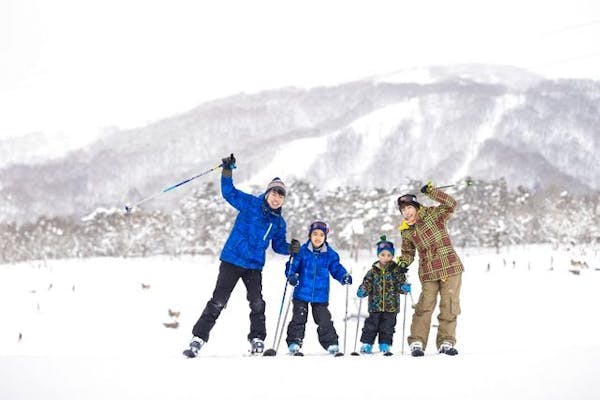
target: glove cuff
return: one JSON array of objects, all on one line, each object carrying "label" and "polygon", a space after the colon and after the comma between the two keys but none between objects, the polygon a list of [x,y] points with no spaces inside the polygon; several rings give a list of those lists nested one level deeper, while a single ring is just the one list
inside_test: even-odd
[{"label": "glove cuff", "polygon": [[222,176],[225,177],[232,177],[232,170],[228,168],[224,167],[222,169]]}]

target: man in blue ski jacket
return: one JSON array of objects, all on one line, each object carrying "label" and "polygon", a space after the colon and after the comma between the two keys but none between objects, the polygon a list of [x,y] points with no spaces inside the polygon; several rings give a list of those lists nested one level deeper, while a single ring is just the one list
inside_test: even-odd
[{"label": "man in blue ski jacket", "polygon": [[221,312],[226,305],[238,280],[242,279],[247,291],[247,297],[250,308],[250,331],[247,337],[250,342],[252,353],[262,353],[264,349],[264,342],[266,335],[265,312],[265,303],[262,296],[262,271],[265,261],[265,253],[270,243],[276,253],[284,255],[299,252],[300,242],[293,239],[291,244],[286,241],[286,223],[281,213],[286,194],[286,187],[279,178],[274,178],[268,185],[265,193],[258,196],[245,193],[235,188],[232,177],[232,171],[235,167],[236,160],[233,155],[222,159],[221,191],[224,199],[238,211],[237,218],[220,255],[221,264],[215,288],[212,296],[192,330],[194,336],[190,343],[190,348],[184,351],[184,356],[195,357],[200,349],[209,339],[209,334]]}]

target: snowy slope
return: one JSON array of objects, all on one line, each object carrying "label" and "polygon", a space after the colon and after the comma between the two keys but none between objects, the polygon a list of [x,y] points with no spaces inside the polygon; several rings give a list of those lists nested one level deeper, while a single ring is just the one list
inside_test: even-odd
[{"label": "snowy slope", "polygon": [[[453,358],[437,354],[429,347],[425,358],[415,359],[401,353],[402,317],[400,313],[394,342],[395,357],[370,356],[333,358],[326,355],[317,342],[314,322],[308,320],[304,359],[282,354],[274,358],[245,356],[248,313],[243,284],[236,288],[199,359],[187,360],[179,355],[191,336],[190,331],[212,291],[219,261],[207,257],[175,258],[64,260],[0,266],[0,313],[3,318],[0,341],[0,399],[185,399],[189,398],[266,399],[362,399],[366,398],[455,399],[598,399],[600,391],[595,382],[600,362],[596,313],[600,303],[596,293],[600,280],[598,250],[554,251],[546,247],[521,247],[506,250],[498,255],[480,249],[458,251],[467,267],[463,282],[462,311],[458,324],[459,356]],[[283,289],[283,267],[286,257],[270,254],[263,281],[267,312],[267,347],[271,346]],[[344,340],[345,288],[333,282],[330,303],[341,344]],[[374,255],[362,253],[357,264],[342,252],[342,260],[359,282]],[[582,269],[580,276],[568,272],[572,260],[586,260],[590,269]],[[164,328],[163,323],[176,321],[167,314],[169,309],[180,311],[179,329]],[[356,319],[347,323],[347,346],[353,350]],[[351,287],[349,314],[356,314],[355,285]],[[416,301],[420,286],[413,278]],[[410,324],[410,303],[405,330]]]}]

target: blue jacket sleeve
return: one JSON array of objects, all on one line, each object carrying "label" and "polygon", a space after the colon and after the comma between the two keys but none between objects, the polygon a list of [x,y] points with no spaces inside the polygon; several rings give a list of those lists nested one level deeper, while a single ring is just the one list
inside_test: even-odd
[{"label": "blue jacket sleeve", "polygon": [[301,261],[301,257],[299,253],[294,257],[293,257],[291,265],[289,261],[286,264],[286,277],[288,277],[298,272],[300,268]]},{"label": "blue jacket sleeve", "polygon": [[333,278],[342,283],[343,277],[347,274],[347,270],[341,265],[339,255],[333,250],[332,253],[329,265],[329,269],[330,273],[333,277]]},{"label": "blue jacket sleeve", "polygon": [[284,255],[289,255],[289,248],[290,244],[286,240],[286,224],[282,217],[281,219],[281,223],[277,229],[277,231],[273,237],[271,244],[272,248],[276,253]]},{"label": "blue jacket sleeve", "polygon": [[235,188],[232,177],[227,177],[221,176],[221,192],[224,199],[235,208],[238,210],[240,210],[250,203],[254,197]]}]

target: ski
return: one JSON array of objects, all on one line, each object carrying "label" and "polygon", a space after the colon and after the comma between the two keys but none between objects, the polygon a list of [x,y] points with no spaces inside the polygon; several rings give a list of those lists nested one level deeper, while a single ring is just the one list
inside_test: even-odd
[{"label": "ski", "polygon": [[185,357],[190,358],[195,358],[196,356],[196,355],[192,350],[188,349],[187,349],[182,352],[182,353]]},{"label": "ski", "polygon": [[388,351],[386,352],[385,353],[384,351],[383,356],[392,356],[393,354],[392,352]]}]

